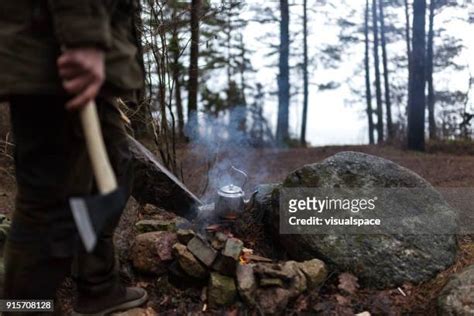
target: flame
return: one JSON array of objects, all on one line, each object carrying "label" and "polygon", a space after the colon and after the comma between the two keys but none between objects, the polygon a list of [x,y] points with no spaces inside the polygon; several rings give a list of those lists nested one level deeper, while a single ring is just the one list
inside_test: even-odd
[{"label": "flame", "polygon": [[248,258],[244,255],[244,254],[240,256],[239,259],[239,263],[243,265],[250,263],[250,259]]},{"label": "flame", "polygon": [[253,250],[248,248],[244,248],[242,251],[242,253],[239,258],[240,265],[241,264],[246,264],[250,263],[251,260],[249,256],[253,254]]}]

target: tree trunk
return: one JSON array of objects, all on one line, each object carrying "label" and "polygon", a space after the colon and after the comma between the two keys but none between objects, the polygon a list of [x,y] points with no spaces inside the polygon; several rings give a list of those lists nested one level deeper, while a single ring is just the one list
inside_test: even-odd
[{"label": "tree trunk", "polygon": [[[132,107],[136,107],[135,114],[130,117],[132,127],[135,137],[140,138],[147,136],[149,133],[149,122],[150,118],[146,104],[146,90],[145,85],[136,92],[136,99],[133,105],[127,104]],[[143,76],[145,76],[145,64],[144,65],[142,38],[143,23],[141,15],[142,13],[142,8],[141,3],[137,1],[133,16],[133,34],[136,44],[138,52],[137,55],[137,59],[143,72]],[[145,83],[145,77],[142,79]]]},{"label": "tree trunk", "polygon": [[301,136],[300,141],[302,146],[306,145],[306,139],[307,117],[308,107],[309,91],[308,68],[308,40],[307,17],[307,0],[304,0],[303,3],[303,60],[303,108],[302,119]]},{"label": "tree trunk", "polygon": [[388,136],[389,140],[393,139],[394,135],[392,120],[391,105],[390,84],[389,80],[387,51],[386,47],[385,24],[384,7],[383,0],[379,0],[380,18],[380,26],[382,54],[382,57],[384,76],[385,104],[386,104],[386,120]]},{"label": "tree trunk", "polygon": [[247,131],[247,114],[248,112],[246,96],[245,74],[246,66],[246,52],[245,45],[243,40],[243,36],[244,35],[240,34],[240,39],[239,37],[241,50],[240,53],[241,64],[240,71],[240,91],[242,95],[241,100],[242,98],[242,110],[243,114],[240,120],[239,125],[239,130],[244,132],[245,134]]},{"label": "tree trunk", "polygon": [[290,100],[289,90],[290,86],[289,81],[289,11],[288,0],[280,0],[281,21],[280,22],[280,49],[279,64],[278,87],[278,114],[276,138],[278,143],[281,145],[289,139],[289,98]]},{"label": "tree trunk", "polygon": [[429,132],[429,136],[430,140],[436,140],[436,132],[435,109],[434,111],[435,103],[434,89],[433,78],[433,60],[434,38],[434,20],[435,0],[431,0],[429,10],[429,25],[426,63],[427,67],[427,79],[428,91],[427,102],[428,114]]},{"label": "tree trunk", "polygon": [[373,0],[372,3],[373,32],[374,42],[374,56],[375,78],[376,95],[377,109],[377,143],[379,144],[383,142],[384,138],[383,113],[382,104],[381,87],[381,83],[379,61],[379,52],[378,48],[379,46],[378,23],[377,4],[377,0]]},{"label": "tree trunk", "polygon": [[408,71],[410,69],[411,49],[410,30],[410,20],[409,9],[408,0],[404,0],[405,8],[405,24],[406,22],[405,31],[405,37],[407,49]]},{"label": "tree trunk", "polygon": [[370,47],[369,42],[369,11],[370,9],[369,0],[366,0],[365,19],[364,31],[365,39],[365,56],[364,60],[365,68],[365,75],[366,93],[367,111],[368,121],[369,143],[374,145],[374,125],[373,121],[372,98],[371,88],[370,71],[370,62],[369,51]]},{"label": "tree trunk", "polygon": [[424,113],[425,107],[425,102],[426,64],[425,45],[426,41],[425,22],[426,4],[426,0],[414,0],[412,47],[409,91],[408,106],[408,125],[407,144],[409,149],[423,151],[425,146],[424,131],[424,125],[425,117]]},{"label": "tree trunk", "polygon": [[183,108],[181,92],[181,77],[179,69],[179,61],[177,57],[175,56],[174,60],[175,66],[176,67],[173,72],[173,79],[175,86],[175,104],[177,109],[178,127],[178,135],[181,140],[184,139],[184,121]]},{"label": "tree trunk", "polygon": [[407,74],[408,72],[407,81],[407,91],[409,91],[410,87],[409,89],[411,78],[410,80],[411,72],[411,47],[410,26],[410,20],[409,7],[408,0],[404,0],[405,8],[405,37],[407,53]]},{"label": "tree trunk", "polygon": [[194,137],[197,130],[198,119],[197,121],[197,108],[199,77],[199,66],[198,62],[199,56],[199,37],[200,35],[199,22],[202,6],[202,0],[192,0],[191,9],[191,33],[190,56],[188,91],[188,133]]},{"label": "tree trunk", "polygon": [[[172,63],[172,77],[174,84],[174,89],[175,103],[177,114],[178,135],[179,139],[184,140],[184,119],[182,99],[181,92],[181,76],[180,53],[180,45],[177,27],[175,24],[172,34],[171,42],[169,46],[169,49],[171,53]],[[172,17],[176,19],[176,8],[173,8],[173,12]]]}]

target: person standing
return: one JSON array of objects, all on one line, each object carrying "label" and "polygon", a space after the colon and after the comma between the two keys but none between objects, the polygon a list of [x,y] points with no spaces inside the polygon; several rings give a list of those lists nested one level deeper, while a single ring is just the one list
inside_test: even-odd
[{"label": "person standing", "polygon": [[82,133],[78,112],[91,101],[96,101],[107,150],[120,185],[130,190],[132,178],[130,155],[124,123],[116,102],[117,97],[132,101],[143,86],[143,73],[137,54],[138,39],[134,36],[133,13],[137,8],[137,0],[17,0],[0,2],[0,99],[8,101],[10,105],[12,129],[15,145],[15,165],[17,185],[17,195],[11,230],[5,248],[5,262],[4,299],[53,299],[61,282],[71,271],[77,286],[77,297],[74,304],[74,315],[103,315],[118,310],[130,308],[143,304],[147,299],[147,294],[143,289],[123,286],[119,281],[112,237],[120,218],[115,219],[109,223],[92,253],[87,253],[78,241],[76,229],[68,204],[70,196],[90,195],[95,191],[93,176]]}]

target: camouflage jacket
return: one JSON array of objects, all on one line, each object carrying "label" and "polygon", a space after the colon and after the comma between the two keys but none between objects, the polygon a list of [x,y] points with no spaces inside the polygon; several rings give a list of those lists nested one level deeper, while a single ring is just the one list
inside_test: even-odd
[{"label": "camouflage jacket", "polygon": [[64,94],[56,66],[56,61],[61,51],[61,47],[74,47],[93,46],[103,48],[106,52],[106,80],[101,93],[110,96],[130,96],[143,87],[143,73],[137,52],[137,37],[133,26],[136,6],[135,0],[0,0],[0,97],[16,94]]}]

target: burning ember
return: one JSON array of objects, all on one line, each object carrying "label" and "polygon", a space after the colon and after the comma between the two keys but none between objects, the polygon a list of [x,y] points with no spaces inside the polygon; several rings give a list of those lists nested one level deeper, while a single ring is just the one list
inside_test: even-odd
[{"label": "burning ember", "polygon": [[251,258],[249,257],[253,254],[253,250],[248,248],[243,248],[242,252],[239,258],[239,263],[242,264],[247,264],[251,262]]},{"label": "burning ember", "polygon": [[223,216],[223,219],[227,220],[234,221],[238,218],[238,213],[236,212],[232,212],[232,211],[228,213]]}]

